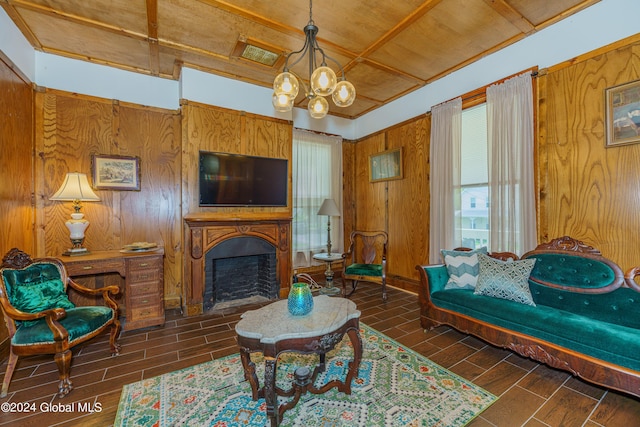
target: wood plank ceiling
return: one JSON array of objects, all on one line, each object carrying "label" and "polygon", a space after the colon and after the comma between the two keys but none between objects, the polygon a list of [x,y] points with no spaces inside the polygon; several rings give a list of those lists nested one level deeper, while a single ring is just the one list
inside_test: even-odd
[{"label": "wood plank ceiling", "polygon": [[[274,77],[282,70],[283,54],[301,49],[304,42],[303,28],[309,20],[309,3],[305,0],[39,0],[0,0],[2,6],[36,50],[170,79],[178,79],[183,66],[271,88]],[[318,39],[321,48],[344,67],[347,78],[356,87],[357,99],[351,107],[337,108],[330,103],[330,114],[347,118],[356,118],[594,4],[596,0],[316,0],[313,5],[313,20],[319,28]],[[239,56],[246,43],[278,54],[273,65],[263,65]],[[307,79],[307,63],[304,59],[293,70]],[[306,101],[301,93],[296,101],[297,106],[305,107]]]}]

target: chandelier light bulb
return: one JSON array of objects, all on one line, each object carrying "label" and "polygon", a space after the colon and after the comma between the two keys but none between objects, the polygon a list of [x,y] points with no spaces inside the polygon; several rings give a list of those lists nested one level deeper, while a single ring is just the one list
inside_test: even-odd
[{"label": "chandelier light bulb", "polygon": [[325,117],[327,115],[329,108],[328,101],[327,103],[326,99],[320,96],[315,96],[309,101],[308,106],[308,110],[311,117],[318,119]]},{"label": "chandelier light bulb", "polygon": [[293,106],[294,98],[286,94],[281,94],[279,95],[274,92],[272,98],[272,102],[274,107],[276,111],[281,112],[287,112],[292,110]]},{"label": "chandelier light bulb", "polygon": [[286,72],[280,73],[275,79],[273,85],[275,94],[280,95],[287,95],[293,99],[298,95],[299,87],[299,83],[296,77],[292,73]]},{"label": "chandelier light bulb", "polygon": [[347,107],[353,104],[356,97],[356,93],[355,88],[351,83],[345,80],[341,80],[336,86],[336,88],[332,94],[332,98],[336,106],[341,107]]},{"label": "chandelier light bulb", "polygon": [[330,68],[326,66],[322,66],[313,71],[311,78],[311,86],[313,91],[316,95],[325,96],[330,95],[334,91],[337,82],[337,78],[334,71]]}]

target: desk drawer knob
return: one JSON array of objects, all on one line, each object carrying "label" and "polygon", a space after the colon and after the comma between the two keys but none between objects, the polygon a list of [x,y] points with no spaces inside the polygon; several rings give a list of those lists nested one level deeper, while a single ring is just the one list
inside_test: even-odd
[{"label": "desk drawer knob", "polygon": [[94,267],[92,266],[83,266],[82,269],[85,270],[90,270]]},{"label": "desk drawer knob", "polygon": [[150,264],[148,263],[140,263],[139,266],[142,267],[146,267]]}]

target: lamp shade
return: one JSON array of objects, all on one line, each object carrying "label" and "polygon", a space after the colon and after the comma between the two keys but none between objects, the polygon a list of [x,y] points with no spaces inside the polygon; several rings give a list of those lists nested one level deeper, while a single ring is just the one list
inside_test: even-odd
[{"label": "lamp shade", "polygon": [[67,174],[63,183],[58,190],[49,200],[58,201],[99,201],[100,199],[93,191],[90,186],[87,177],[84,173],[71,172]]},{"label": "lamp shade", "polygon": [[317,214],[319,215],[336,216],[340,216],[340,212],[336,204],[333,199],[325,199],[322,204]]}]

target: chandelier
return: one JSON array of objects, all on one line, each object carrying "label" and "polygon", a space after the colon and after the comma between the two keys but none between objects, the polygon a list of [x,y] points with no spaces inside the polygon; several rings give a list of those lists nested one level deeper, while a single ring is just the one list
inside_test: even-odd
[{"label": "chandelier", "polygon": [[[276,111],[283,112],[291,111],[301,83],[305,92],[305,96],[308,100],[308,110],[311,117],[318,119],[325,117],[329,110],[329,102],[324,98],[330,95],[335,105],[339,107],[349,107],[354,101],[356,96],[355,87],[347,81],[342,66],[334,59],[325,54],[318,44],[316,37],[318,29],[312,18],[312,0],[309,0],[309,21],[303,30],[306,37],[304,45],[300,50],[288,54],[282,72],[275,79],[273,84],[274,90],[272,101]],[[293,67],[306,57],[308,59],[309,87],[301,78],[291,71],[289,67]],[[339,83],[335,72],[325,64],[327,59],[337,64],[342,75]],[[300,56],[289,66],[289,61],[296,55]],[[320,67],[317,66],[318,58],[321,58]]]}]

